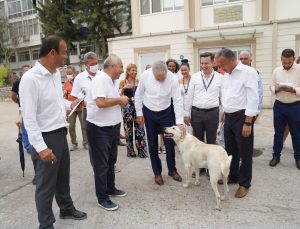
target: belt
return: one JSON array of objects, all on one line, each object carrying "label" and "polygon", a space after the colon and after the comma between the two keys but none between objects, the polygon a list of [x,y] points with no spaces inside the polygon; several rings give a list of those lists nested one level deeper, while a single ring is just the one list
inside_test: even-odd
[{"label": "belt", "polygon": [[281,104],[282,105],[291,106],[296,105],[300,103],[300,101],[298,101],[290,103],[284,103],[278,100],[277,100],[274,102]]},{"label": "belt", "polygon": [[99,128],[111,128],[109,129],[119,128],[120,127],[120,123],[115,125],[109,126],[104,126]]},{"label": "belt", "polygon": [[236,112],[228,113],[225,112],[225,116],[228,117],[234,117],[245,113],[245,109],[237,111]]},{"label": "belt", "polygon": [[42,134],[47,135],[47,134],[60,133],[65,133],[66,135],[67,131],[67,128],[65,127],[61,127],[61,128],[47,132],[42,132]]},{"label": "belt", "polygon": [[213,111],[219,109],[219,107],[210,108],[208,109],[198,108],[194,106],[192,106],[192,109],[194,109],[198,111],[208,112]]}]

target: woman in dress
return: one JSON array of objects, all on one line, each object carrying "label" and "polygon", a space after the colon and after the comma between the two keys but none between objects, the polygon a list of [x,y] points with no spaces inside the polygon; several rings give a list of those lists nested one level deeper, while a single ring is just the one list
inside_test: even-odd
[{"label": "woman in dress", "polygon": [[137,66],[134,64],[129,64],[126,69],[126,75],[124,80],[120,82],[121,94],[129,97],[129,102],[122,110],[123,121],[127,148],[127,157],[136,157],[136,154],[134,150],[133,137],[133,131],[135,135],[135,144],[139,158],[146,158],[147,156],[146,144],[144,127],[140,125],[136,122],[136,111],[134,105],[134,95],[138,84],[137,79]]},{"label": "woman in dress", "polygon": [[[190,67],[188,63],[188,60],[183,61],[183,59],[180,68],[180,70],[182,75],[182,79],[180,81],[180,89],[182,97],[183,102],[183,106],[185,106],[185,101],[187,93],[188,93],[189,85],[191,78],[190,71]],[[190,126],[185,126],[188,133],[192,134],[192,127]]]}]

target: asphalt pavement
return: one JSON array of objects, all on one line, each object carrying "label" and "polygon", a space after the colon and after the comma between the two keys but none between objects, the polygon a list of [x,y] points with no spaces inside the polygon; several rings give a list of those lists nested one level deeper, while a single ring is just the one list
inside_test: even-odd
[{"label": "asphalt pavement", "polygon": [[[221,203],[222,211],[214,211],[215,197],[207,177],[201,176],[201,185],[185,188],[179,183],[168,177],[165,159],[165,155],[160,155],[163,166],[163,178],[166,184],[162,186],[155,185],[149,158],[145,159],[126,157],[126,147],[119,147],[119,152],[117,166],[122,172],[116,174],[116,186],[128,192],[126,197],[117,197],[112,199],[120,206],[116,212],[108,212],[97,206],[92,168],[89,163],[88,152],[80,145],[78,150],[71,152],[71,194],[76,207],[80,210],[87,212],[88,218],[82,221],[64,220],[59,219],[59,210],[54,199],[53,206],[56,219],[55,228],[65,229],[118,228],[126,229],[141,228],[179,228],[262,228],[267,229],[282,228],[296,229],[300,228],[300,173],[295,164],[290,136],[285,144],[280,163],[274,168],[269,167],[268,163],[271,158],[273,137],[272,110],[264,110],[257,122],[255,128],[255,148],[262,150],[262,155],[253,158],[253,173],[252,186],[247,196],[242,199],[235,199],[234,194],[238,185],[230,185],[229,200]],[[0,229],[25,229],[38,228],[37,215],[34,198],[35,186],[31,183],[33,176],[33,169],[31,160],[29,155],[25,155],[26,162],[25,177],[22,176],[19,160],[18,146],[16,142],[17,134],[16,122],[18,113],[16,104],[9,102],[0,102]],[[184,171],[179,152],[176,157],[178,171],[184,178]],[[81,134],[77,123],[79,141],[81,144]],[[223,188],[219,185],[219,191],[223,193]]]}]

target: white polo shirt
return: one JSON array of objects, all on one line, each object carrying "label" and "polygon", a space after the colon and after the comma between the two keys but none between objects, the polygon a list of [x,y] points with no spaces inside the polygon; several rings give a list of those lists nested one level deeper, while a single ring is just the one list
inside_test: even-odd
[{"label": "white polo shirt", "polygon": [[[77,75],[75,78],[73,85],[72,92],[71,90],[71,95],[75,97],[80,99],[87,95],[87,93],[91,84],[92,78],[94,78],[94,76],[92,76],[87,72],[89,71],[85,70]],[[96,75],[100,74],[100,71],[97,71]],[[86,102],[86,97],[85,100]]]},{"label": "white polo shirt", "polygon": [[116,105],[111,107],[99,108],[96,104],[96,98],[120,98],[119,91],[119,80],[113,81],[110,76],[103,71],[102,71],[94,77],[91,82],[91,86],[88,91],[87,96],[87,121],[96,125],[100,127],[113,126],[119,124],[121,121],[121,105]]}]

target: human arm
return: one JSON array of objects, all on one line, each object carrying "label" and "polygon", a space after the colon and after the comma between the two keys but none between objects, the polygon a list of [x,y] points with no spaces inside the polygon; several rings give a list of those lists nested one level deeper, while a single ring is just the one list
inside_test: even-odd
[{"label": "human arm", "polygon": [[140,78],[135,94],[134,100],[137,117],[137,122],[141,125],[145,124],[144,123],[142,108],[143,108],[143,102],[145,90],[145,82],[146,72],[144,72],[140,77]]}]

